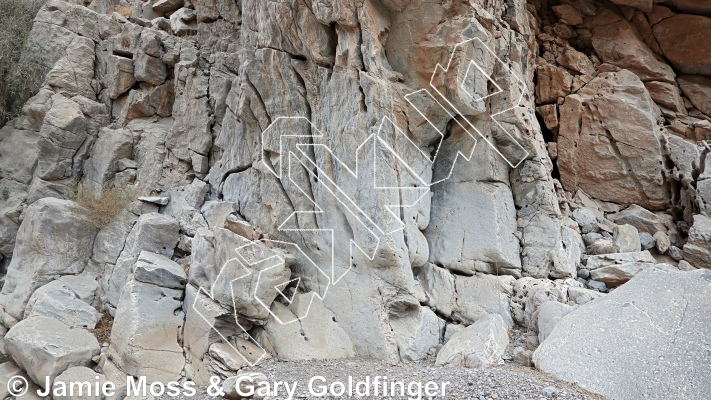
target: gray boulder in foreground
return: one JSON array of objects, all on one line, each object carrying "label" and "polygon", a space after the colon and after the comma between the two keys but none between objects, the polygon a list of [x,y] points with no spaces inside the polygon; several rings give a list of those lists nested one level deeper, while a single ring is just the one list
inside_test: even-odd
[{"label": "gray boulder in foreground", "polygon": [[509,343],[508,326],[499,314],[490,314],[481,318],[475,323],[453,335],[440,351],[436,359],[436,365],[447,365],[470,368],[492,367],[503,363],[502,357]]},{"label": "gray boulder in foreground", "polygon": [[46,377],[50,377],[50,382],[69,367],[90,365],[93,357],[99,354],[100,346],[95,336],[83,329],[72,329],[60,322],[52,318],[43,316],[36,316],[22,321],[11,328],[5,337],[6,348],[8,353],[17,364],[26,371],[29,377],[45,389]]},{"label": "gray boulder in foreground", "polygon": [[532,356],[536,367],[561,379],[576,382],[584,388],[607,396],[615,400],[638,399],[708,399],[711,379],[711,270],[684,272],[652,268],[640,272],[631,280],[606,296],[580,308],[563,318]]}]

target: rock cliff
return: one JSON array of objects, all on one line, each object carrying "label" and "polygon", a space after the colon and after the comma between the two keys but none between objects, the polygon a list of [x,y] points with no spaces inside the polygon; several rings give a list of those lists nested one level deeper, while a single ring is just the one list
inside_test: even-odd
[{"label": "rock cliff", "polygon": [[[107,377],[142,374],[155,382],[186,378],[205,385],[210,375],[230,376],[243,367],[273,357],[292,359],[367,357],[396,363],[430,357],[453,335],[493,334],[511,328],[529,330],[529,344],[537,346],[539,327],[551,343],[533,359],[543,369],[577,381],[576,371],[563,373],[554,360],[569,352],[560,339],[579,331],[585,315],[623,295],[605,294],[647,270],[677,271],[670,278],[711,266],[711,161],[707,162],[711,132],[711,8],[691,1],[549,0],[464,1],[378,0],[101,0],[68,2],[49,0],[36,16],[30,38],[49,74],[18,117],[0,129],[0,256],[7,272],[0,296],[0,321],[6,330],[5,349],[36,383],[42,375],[58,376],[69,367],[93,366]],[[34,370],[32,326],[48,326],[47,318],[83,331],[63,356],[54,355],[41,370]],[[476,365],[493,361],[451,344],[441,358]],[[577,308],[558,326],[540,308],[549,301]],[[586,388],[624,399],[618,386],[585,381]],[[110,330],[100,350],[89,334],[98,325]],[[609,306],[605,315],[611,325],[624,314]],[[694,296],[695,309],[709,305],[709,296]],[[707,281],[697,278],[697,290],[709,292]]]}]

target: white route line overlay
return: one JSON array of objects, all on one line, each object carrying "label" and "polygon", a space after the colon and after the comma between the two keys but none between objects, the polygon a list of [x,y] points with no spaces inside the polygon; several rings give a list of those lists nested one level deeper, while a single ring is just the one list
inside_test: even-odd
[{"label": "white route line overlay", "polygon": [[[324,300],[331,284],[337,284],[352,269],[353,251],[355,247],[372,262],[382,237],[404,229],[404,225],[394,208],[414,207],[429,191],[429,187],[449,179],[460,156],[470,162],[478,140],[456,119],[455,115],[464,115],[434,84],[437,74],[450,72],[457,51],[467,45],[479,44],[515,78],[521,90],[520,96],[512,107],[490,115],[492,121],[498,125],[525,154],[521,159],[512,161],[499,151],[494,144],[467,119],[463,119],[510,167],[517,168],[530,154],[499,122],[495,117],[518,107],[527,89],[525,84],[480,38],[473,38],[455,45],[446,68],[438,63],[430,80],[430,86],[449,107],[445,106],[426,89],[421,89],[404,96],[408,103],[440,134],[440,141],[432,158],[418,146],[387,116],[381,121],[377,134],[372,134],[356,149],[356,156],[370,140],[381,145],[416,177],[423,187],[377,186],[377,147],[373,145],[373,188],[377,190],[426,190],[410,204],[385,205],[386,209],[401,225],[398,229],[387,231],[369,217],[319,166],[307,153],[306,147],[320,148],[327,153],[346,170],[352,178],[359,179],[357,156],[355,172],[338,158],[329,147],[323,144],[296,143],[296,148],[300,155],[289,149],[288,156],[289,181],[313,203],[315,211],[294,211],[277,229],[285,232],[294,231],[331,232],[332,261],[330,277],[295,243],[262,240],[251,242],[235,249],[237,256],[224,263],[209,292],[200,286],[192,307],[247,364],[254,366],[266,355],[266,351],[239,322],[237,311],[233,282],[249,277],[253,273],[246,267],[273,260],[274,264],[259,271],[252,296],[278,322],[283,325],[290,324],[308,316],[314,297]],[[277,254],[249,263],[239,251],[259,242],[270,242],[296,248],[323,277],[327,283],[322,295],[314,292],[303,315],[284,321],[271,311],[270,304],[266,304],[258,295],[262,273],[284,263],[284,259]],[[291,176],[291,163],[295,158],[309,174],[314,175],[313,167],[319,171],[318,180],[335,199],[364,226],[369,233],[375,237],[375,250],[370,254],[351,238],[350,243],[351,265],[344,273],[336,278],[334,229],[310,229],[288,228],[284,225],[301,213],[317,214],[325,212]],[[441,107],[470,137],[473,142],[469,155],[458,150],[450,169],[443,179],[427,183],[381,136],[384,124],[388,121],[398,134],[406,139],[431,165],[435,165],[445,134],[409,99],[421,92],[425,93]],[[247,357],[229,341],[227,337],[196,307],[202,294],[215,302],[214,289],[225,269],[234,263],[244,273],[231,280],[230,285],[235,322],[259,349],[261,354],[254,360]],[[481,102],[497,94],[503,93],[503,89],[474,60],[470,59],[460,87],[474,102]],[[283,164],[280,158],[278,171],[265,161],[264,136],[283,119],[302,120],[311,125],[312,132],[317,131],[319,135],[280,135],[279,147],[280,157],[284,154],[283,144],[286,138],[299,138],[310,139],[323,137],[323,133],[306,117],[278,117],[262,133],[262,162],[277,179],[281,179]],[[484,97],[476,97],[466,89],[465,82],[473,67],[498,89]],[[290,298],[281,291],[293,282],[301,283],[299,277],[277,285],[273,288],[291,304],[296,293]],[[335,190],[327,185],[326,180]]]}]

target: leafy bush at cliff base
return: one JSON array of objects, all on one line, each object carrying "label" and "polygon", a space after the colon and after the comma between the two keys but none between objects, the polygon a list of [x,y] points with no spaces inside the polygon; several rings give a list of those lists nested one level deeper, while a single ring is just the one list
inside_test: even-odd
[{"label": "leafy bush at cliff base", "polygon": [[33,46],[27,44],[27,39],[32,27],[33,19],[46,0],[0,0],[0,127],[4,126],[11,119],[18,116],[25,101],[34,94],[42,82],[47,71],[38,60],[38,54],[33,50]]}]

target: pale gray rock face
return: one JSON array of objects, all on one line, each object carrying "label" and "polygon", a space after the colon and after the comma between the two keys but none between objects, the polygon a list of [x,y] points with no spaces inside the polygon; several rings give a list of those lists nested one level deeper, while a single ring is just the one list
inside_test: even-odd
[{"label": "pale gray rock face", "polygon": [[2,314],[3,324],[11,326],[23,317],[25,306],[36,289],[49,282],[57,276],[78,274],[83,271],[91,254],[97,230],[89,219],[84,209],[71,201],[48,198],[38,201],[27,209],[16,240],[16,248],[12,261],[9,265],[5,283],[0,294],[0,306],[3,310]]},{"label": "pale gray rock face", "polygon": [[133,268],[133,275],[136,280],[145,283],[153,284],[161,287],[175,289],[184,289],[187,281],[187,277],[183,268],[175,262],[164,256],[146,251],[142,251],[139,255],[138,260]]},{"label": "pale gray rock face", "polygon": [[20,322],[8,331],[4,339],[7,352],[19,366],[23,368],[33,381],[44,388],[47,376],[52,381],[69,367],[90,365],[92,358],[99,354],[100,349],[99,344],[94,336],[86,330],[80,329],[72,329],[60,322],[50,317],[38,316]]},{"label": "pale gray rock face", "polygon": [[534,331],[538,330],[537,325],[539,309],[542,304],[549,301],[556,301],[562,303],[567,303],[569,286],[559,280],[553,281],[529,277],[525,277],[516,281],[513,286],[514,292],[511,302],[511,310],[512,316],[516,323]]},{"label": "pale gray rock face", "polygon": [[[179,222],[170,216],[156,213],[148,213],[140,216],[126,238],[124,246],[110,273],[106,275],[106,296],[110,306],[117,306],[121,292],[124,286],[130,279],[133,268],[141,252],[145,251],[168,257],[172,256],[176,245],[179,240]],[[110,307],[109,312],[115,309]]]},{"label": "pale gray rock face", "polygon": [[[266,336],[275,351],[278,358],[286,360],[298,360],[348,358],[355,356],[355,349],[349,336],[338,324],[333,313],[323,306],[323,302],[311,292],[295,294],[292,303],[287,306],[278,302],[274,302],[271,309],[272,315],[266,322],[264,328]],[[304,316],[296,321],[289,324],[296,316]]]},{"label": "pale gray rock face", "polygon": [[43,286],[34,292],[27,305],[24,315],[24,319],[30,318],[34,316],[44,316],[53,318],[63,323],[71,328],[81,328],[94,329],[101,316],[95,309],[84,301],[67,285],[61,281],[57,280]]},{"label": "pale gray rock face", "polygon": [[508,328],[502,318],[495,313],[482,318],[474,324],[453,335],[440,351],[437,356],[436,365],[449,365],[470,368],[484,368],[503,364],[502,356],[509,343]]},{"label": "pale gray rock face", "polygon": [[[474,150],[474,159],[470,162],[461,159],[451,172],[449,180],[433,186],[432,207],[430,214],[430,223],[423,232],[429,244],[429,262],[443,266],[453,271],[468,275],[480,272],[504,274],[520,276],[521,262],[519,241],[516,236],[516,212],[512,193],[507,183],[508,165],[487,146],[478,145]],[[439,149],[438,158],[441,162],[435,165],[435,179],[441,179],[449,175],[452,160],[457,154],[448,154],[458,150],[456,146]],[[450,140],[463,142],[467,136],[461,132],[455,132]],[[477,204],[477,212],[468,212],[472,204]],[[483,231],[479,233],[473,232],[473,226]],[[490,162],[483,164],[482,159]],[[446,169],[438,173],[438,169]]]},{"label": "pale gray rock face", "polygon": [[146,376],[149,382],[158,381],[165,382],[179,379],[185,363],[182,347],[178,342],[184,321],[184,315],[181,309],[182,291],[157,286],[152,284],[132,280],[124,285],[114,319],[108,356],[120,369],[131,375],[138,376]]},{"label": "pale gray rock face", "polygon": [[[94,384],[98,383],[100,389],[107,380],[106,376],[98,373],[87,367],[71,367],[55,378],[54,382],[57,384],[62,383],[69,389],[74,382],[73,396],[67,388],[66,395],[53,396],[53,400],[101,400],[106,397],[101,393],[96,393]],[[76,388],[76,382],[86,382],[90,384],[92,396],[87,396],[86,386],[83,387],[82,396]],[[117,386],[121,384],[116,381]]]},{"label": "pale gray rock face", "polygon": [[[632,229],[669,238],[656,243],[662,253],[685,244],[670,214],[655,214],[639,206],[599,205],[617,225],[631,224],[583,246],[579,233],[560,222],[569,214],[568,193],[551,176],[556,156],[563,186],[570,192],[583,188],[596,198],[627,204],[634,201],[652,210],[678,207],[663,178],[680,180],[688,225],[695,202],[704,213],[707,185],[691,183],[700,153],[683,139],[660,134],[657,103],[664,114],[687,114],[670,68],[655,56],[654,35],[639,28],[639,19],[656,25],[655,17],[623,7],[625,17],[578,2],[559,6],[554,11],[570,25],[588,24],[576,39],[593,47],[600,59],[546,39],[544,60],[560,64],[539,66],[535,94],[532,82],[538,60],[530,47],[532,21],[523,1],[458,4],[385,0],[360,3],[286,0],[274,4],[258,0],[189,2],[166,0],[137,3],[129,19],[90,12],[82,6],[51,0],[39,15],[32,34],[51,70],[45,86],[11,128],[0,132],[1,146],[23,147],[22,155],[0,158],[0,187],[10,188],[9,200],[0,203],[0,253],[9,258],[24,206],[44,196],[65,196],[74,183],[134,185],[142,191],[144,203],[120,214],[99,232],[95,245],[87,247],[90,266],[70,273],[101,280],[98,292],[69,285],[81,302],[103,305],[118,318],[122,290],[128,285],[180,292],[185,285],[184,272],[170,257],[191,266],[183,305],[185,327],[180,338],[187,360],[185,376],[205,385],[210,375],[228,376],[244,365],[203,318],[225,330],[233,341],[241,332],[234,318],[275,349],[303,336],[287,329],[277,336],[268,311],[279,307],[277,286],[300,277],[299,291],[327,293],[320,321],[339,337],[339,355],[375,357],[392,362],[423,358],[442,337],[443,319],[469,325],[497,313],[508,327],[516,322],[536,332],[541,306],[551,301],[584,304],[602,295],[557,279],[575,278],[584,256],[642,249]],[[423,95],[413,101],[427,112],[431,126],[403,96],[429,84],[434,64],[447,62],[453,44],[470,37],[480,37],[528,86],[521,106],[496,118],[502,125],[493,124],[486,114],[512,106],[520,90],[514,78],[483,52],[472,55],[508,94],[475,104],[456,82],[438,82],[445,94],[507,157],[520,151],[502,131],[504,127],[530,155],[513,169],[480,137],[471,162],[460,159],[449,181],[427,188],[427,184],[446,175],[456,153],[472,144],[455,119]],[[399,210],[405,228],[381,239],[379,252],[372,259],[357,253],[352,270],[338,283],[324,279],[323,269],[330,273],[332,243],[343,249],[335,257],[338,272],[350,263],[349,240],[368,242],[363,228],[330,193],[323,177],[343,187],[374,221],[388,220],[383,206],[410,201],[408,192],[375,190],[362,179],[353,181],[335,157],[370,173],[375,166],[352,151],[379,128],[384,116],[404,132],[384,127],[388,144],[399,150],[415,172],[406,172],[397,161],[383,157],[382,181],[392,186],[421,186],[427,194],[417,205]],[[329,145],[334,156],[313,150],[314,164],[326,171],[317,178],[300,166],[298,178],[274,178],[262,161],[277,167],[288,163],[278,136],[283,132],[302,134],[306,143]],[[279,253],[286,260],[268,271],[257,263],[246,266],[251,275],[236,282],[234,300],[230,280],[241,276],[233,265],[223,277],[219,272],[237,256],[236,247],[261,238],[273,240],[251,252],[250,257],[269,255],[276,240],[297,243],[305,254],[291,248]],[[593,286],[634,275],[643,257],[628,261],[593,258]],[[325,212],[297,215],[290,228],[335,228],[334,241],[310,232],[284,231],[277,228],[295,211],[315,211],[314,200]],[[547,127],[560,136],[557,143],[544,143],[533,108],[534,94]],[[689,79],[684,93],[702,113],[706,90]],[[306,116],[314,125],[276,125],[274,136],[261,135],[283,116]],[[579,226],[583,232],[605,231],[601,209]],[[441,134],[446,137],[434,166],[419,154],[432,154]],[[703,242],[702,224],[694,224],[689,249]],[[648,11],[651,0],[621,0],[616,2]],[[8,325],[39,309],[2,314]],[[117,363],[124,369],[137,368],[143,354]],[[92,7],[105,13],[117,2],[95,1]],[[265,288],[261,304],[254,296],[260,273]],[[476,95],[487,94],[487,84],[473,87]],[[553,32],[560,35],[571,28],[560,23]],[[461,54],[453,62],[463,75]],[[158,296],[142,289],[135,296]],[[203,309],[203,317],[192,308],[194,302]],[[305,355],[282,347],[283,354]],[[322,333],[312,327],[309,339]],[[215,287],[213,300],[204,294]],[[668,157],[675,166],[667,172]]]},{"label": "pale gray rock face", "polygon": [[84,165],[84,180],[93,184],[96,188],[101,189],[103,185],[113,180],[117,172],[119,172],[119,160],[132,157],[132,150],[133,140],[130,134],[127,130],[123,129],[114,130],[110,129],[103,129],[99,132],[99,136],[94,145],[90,156]]},{"label": "pale gray rock face", "polygon": [[628,263],[614,264],[596,269],[591,272],[591,279],[605,283],[607,287],[615,287],[625,283],[631,279],[638,273],[645,269],[656,267],[657,268],[667,268],[672,270],[677,269],[670,264],[659,264],[639,262]]},{"label": "pale gray rock face", "polygon": [[[284,261],[261,262],[273,256],[285,256],[278,249],[268,248],[259,242],[252,242],[223,228],[217,228],[212,230],[199,229],[193,241],[189,282],[197,288],[201,288],[214,296],[213,300],[229,310],[236,308],[239,316],[252,321],[265,321],[269,316],[269,308],[262,304],[271,305],[279,293],[277,286],[285,284],[290,280],[291,272]],[[241,259],[236,258],[237,254],[236,250],[241,248]]]},{"label": "pale gray rock face", "polygon": [[[629,282],[606,296],[576,310],[560,321],[544,343],[534,352],[534,362],[539,369],[565,380],[578,382],[584,388],[617,399],[637,399],[641,396],[653,399],[662,399],[678,396],[682,389],[686,398],[704,398],[706,394],[706,382],[711,370],[708,361],[708,348],[711,342],[707,328],[711,321],[711,315],[707,312],[711,304],[711,272],[704,270],[686,272],[651,269],[642,272]],[[585,346],[580,346],[580,335],[585,335]]]},{"label": "pale gray rock face", "polygon": [[689,231],[688,241],[683,248],[684,259],[692,265],[698,268],[704,268],[711,269],[711,219],[702,215],[695,215],[693,218],[693,224]]},{"label": "pale gray rock face", "polygon": [[538,329],[538,334],[539,342],[543,343],[553,330],[555,326],[561,319],[574,310],[572,306],[554,301],[549,301],[542,304],[539,310],[537,323]]},{"label": "pale gray rock face", "polygon": [[418,275],[418,279],[426,296],[426,303],[438,313],[469,326],[483,316],[493,313],[499,314],[510,327],[514,324],[510,312],[510,301],[513,291],[514,278],[510,276],[496,276],[478,273],[474,276],[464,276],[451,274],[448,270],[428,263],[421,270]]},{"label": "pale gray rock face", "polygon": [[649,251],[639,251],[641,252],[618,253],[589,256],[586,268],[592,272],[593,271],[605,267],[630,263],[657,263]]}]

